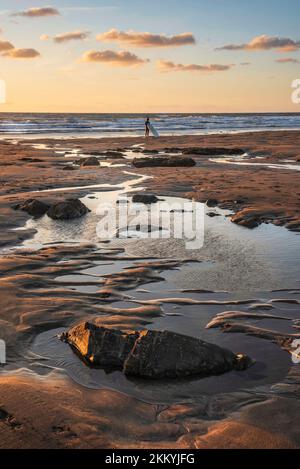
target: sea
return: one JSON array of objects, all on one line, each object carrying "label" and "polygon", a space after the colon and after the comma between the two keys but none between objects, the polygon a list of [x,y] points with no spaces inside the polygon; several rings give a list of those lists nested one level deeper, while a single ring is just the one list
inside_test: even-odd
[{"label": "sea", "polygon": [[[80,114],[46,113],[0,113],[0,138],[15,137],[19,136],[31,138],[53,137],[57,136],[61,138],[86,137],[90,136],[99,138],[103,137],[140,136],[144,134],[144,122],[147,115],[143,114],[90,114],[86,113]],[[253,131],[274,130],[300,130],[300,113],[276,113],[254,114],[189,114],[161,113],[159,114],[149,114],[150,120],[160,135],[169,136],[231,133]]]}]

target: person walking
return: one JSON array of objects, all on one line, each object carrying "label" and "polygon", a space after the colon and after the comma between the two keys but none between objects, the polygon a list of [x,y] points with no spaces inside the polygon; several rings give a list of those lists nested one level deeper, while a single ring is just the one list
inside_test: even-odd
[{"label": "person walking", "polygon": [[145,122],[145,136],[146,138],[149,137],[150,133],[150,120],[148,116]]}]

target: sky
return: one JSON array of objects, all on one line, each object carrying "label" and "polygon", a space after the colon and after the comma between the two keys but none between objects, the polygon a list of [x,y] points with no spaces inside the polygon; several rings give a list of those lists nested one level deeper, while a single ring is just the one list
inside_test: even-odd
[{"label": "sky", "polygon": [[300,112],[300,104],[296,105],[291,100],[292,82],[300,76],[300,0],[153,0],[149,1],[135,0],[74,0],[46,1],[0,0],[0,79],[6,82],[6,102],[0,105],[0,112],[118,112],[122,113],[193,112]]}]

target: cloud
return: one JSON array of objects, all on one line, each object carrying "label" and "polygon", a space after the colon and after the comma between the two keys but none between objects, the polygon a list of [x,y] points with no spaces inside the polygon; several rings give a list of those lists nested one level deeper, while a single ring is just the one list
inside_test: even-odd
[{"label": "cloud", "polygon": [[127,51],[121,51],[117,52],[110,50],[99,51],[91,50],[86,52],[83,56],[81,60],[83,62],[92,62],[103,63],[114,66],[124,66],[122,67],[131,66],[135,66],[144,64],[150,61],[149,60],[140,58],[138,56]]},{"label": "cloud", "polygon": [[290,58],[280,58],[282,59],[277,59],[276,62],[279,63],[283,64],[287,63],[300,64],[300,61],[298,59]]},{"label": "cloud", "polygon": [[9,51],[2,54],[4,57],[8,57],[14,59],[30,59],[40,57],[40,53],[34,49],[30,48],[22,48],[16,49],[9,50]]},{"label": "cloud", "polygon": [[90,33],[87,31],[74,31],[72,32],[67,32],[59,34],[51,38],[52,37],[45,34],[44,34],[40,36],[40,39],[45,41],[48,40],[53,39],[54,42],[58,43],[62,43],[67,42],[73,40],[82,40],[86,39],[89,35]]},{"label": "cloud", "polygon": [[170,61],[161,60],[157,62],[157,68],[162,72],[206,72],[206,73],[219,72],[230,70],[234,65],[232,64],[225,65],[215,64],[204,65],[190,64],[177,64]]},{"label": "cloud", "polygon": [[243,66],[248,66],[252,64],[249,62],[241,62],[240,65]]},{"label": "cloud", "polygon": [[233,51],[242,50],[257,51],[270,50],[274,49],[280,52],[289,52],[294,51],[300,48],[300,41],[295,41],[289,38],[277,37],[275,36],[273,37],[265,35],[261,35],[254,38],[248,43],[242,44],[228,44],[215,50],[224,50]]},{"label": "cloud", "polygon": [[55,16],[60,14],[58,10],[56,8],[50,7],[42,7],[38,8],[30,8],[30,9],[14,13],[10,16],[17,16],[34,18],[39,17],[51,16]]},{"label": "cloud", "polygon": [[7,41],[0,41],[0,53],[8,51],[14,49],[14,48],[13,44]]},{"label": "cloud", "polygon": [[151,47],[176,47],[194,44],[196,43],[195,39],[192,33],[188,32],[176,35],[171,36],[167,36],[163,34],[152,34],[148,32],[120,31],[116,29],[111,29],[111,30],[98,35],[96,37],[98,41],[105,42],[117,42],[131,46],[144,48]]}]

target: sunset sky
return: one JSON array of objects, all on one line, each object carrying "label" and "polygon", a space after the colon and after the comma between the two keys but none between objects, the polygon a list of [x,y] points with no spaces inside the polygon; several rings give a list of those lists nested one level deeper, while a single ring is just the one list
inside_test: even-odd
[{"label": "sunset sky", "polygon": [[300,0],[184,0],[112,0],[61,0],[56,2],[0,0],[0,78],[6,82],[7,102],[0,105],[0,111],[45,112],[270,112],[283,111],[300,112],[300,106],[291,102],[291,82],[300,76]]}]

